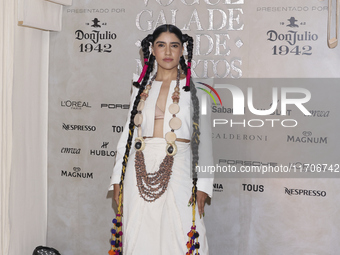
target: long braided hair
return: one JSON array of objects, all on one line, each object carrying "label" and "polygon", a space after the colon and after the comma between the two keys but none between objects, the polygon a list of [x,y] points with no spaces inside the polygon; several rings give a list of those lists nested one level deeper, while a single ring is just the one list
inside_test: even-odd
[{"label": "long braided hair", "polygon": [[131,148],[134,130],[135,126],[134,121],[134,116],[138,113],[137,108],[138,104],[140,101],[140,96],[147,84],[154,68],[155,56],[151,54],[149,48],[160,35],[162,32],[169,32],[175,34],[181,42],[182,44],[187,43],[188,60],[188,64],[187,64],[183,55],[181,57],[179,62],[181,67],[187,78],[187,85],[182,88],[186,91],[190,91],[194,110],[193,115],[193,132],[191,141],[192,155],[192,169],[193,179],[192,196],[193,218],[193,224],[189,233],[188,232],[189,240],[187,243],[188,253],[190,249],[195,250],[198,255],[199,245],[197,241],[198,235],[195,225],[195,210],[196,202],[197,180],[195,169],[198,163],[199,156],[198,158],[199,137],[200,133],[199,128],[199,103],[196,92],[196,89],[191,79],[191,62],[193,54],[193,38],[186,34],[182,34],[181,30],[175,26],[170,24],[165,24],[156,28],[153,33],[146,36],[141,43],[144,60],[144,65],[141,76],[138,81],[132,84],[139,89],[136,97],[134,101],[130,119],[128,137],[122,164],[122,171],[120,185],[118,212],[113,222],[115,226],[111,231],[112,235],[110,255],[117,255],[122,254],[122,233],[121,229],[122,225],[121,219],[122,201],[122,195],[125,173],[126,168]]}]

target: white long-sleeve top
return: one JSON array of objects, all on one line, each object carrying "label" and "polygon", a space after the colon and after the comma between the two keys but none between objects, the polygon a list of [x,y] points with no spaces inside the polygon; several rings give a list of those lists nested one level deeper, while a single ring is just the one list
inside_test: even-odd
[{"label": "white long-sleeve top", "polygon": [[[178,139],[179,138],[191,140],[192,128],[192,118],[193,106],[191,100],[191,92],[185,92],[182,88],[185,84],[186,80],[184,79],[180,81],[180,99],[179,101],[180,111],[175,115],[182,120],[182,125],[180,129],[174,131]],[[200,130],[199,161],[199,166],[213,166],[212,143],[211,121],[210,114],[205,115],[200,115]],[[149,91],[149,95],[145,102],[144,108],[142,112],[143,117],[142,128],[142,137],[152,137],[154,132],[155,107],[162,83],[161,81],[153,81],[152,87]],[[120,183],[123,158],[129,132],[130,116],[134,101],[138,93],[138,89],[132,85],[132,91],[130,101],[130,105],[129,114],[124,129],[118,142],[117,149],[116,161],[111,178],[111,182],[110,189],[112,189],[112,185]],[[176,85],[176,80],[173,80],[170,85],[165,111],[163,129],[163,136],[164,138],[166,133],[171,131],[169,124],[172,115],[167,108],[173,103],[172,94]],[[213,192],[213,178],[206,178],[211,176],[206,173],[203,178],[198,178],[197,189],[206,193],[211,197]],[[134,153],[134,139],[131,148],[130,154]],[[133,138],[137,138],[137,128],[135,129]],[[200,99],[201,90],[197,90],[198,99]]]}]

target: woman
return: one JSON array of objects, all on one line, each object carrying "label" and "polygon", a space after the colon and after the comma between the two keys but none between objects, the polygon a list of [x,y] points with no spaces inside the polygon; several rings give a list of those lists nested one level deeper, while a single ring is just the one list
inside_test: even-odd
[{"label": "woman", "polygon": [[[123,133],[118,143],[116,163],[113,172],[111,183],[114,187],[114,199],[118,206],[118,212],[114,221],[112,248],[109,254],[120,254],[124,243],[124,254],[142,255],[187,254],[198,254],[198,249],[201,255],[208,255],[208,249],[203,220],[205,199],[212,194],[212,179],[202,179],[192,178],[191,171],[198,163],[198,158],[204,156],[198,153],[199,135],[199,106],[195,88],[190,81],[190,73],[193,45],[192,37],[183,34],[178,28],[172,25],[162,25],[157,28],[152,35],[148,35],[142,42],[144,58],[144,67],[140,78],[133,88],[130,105],[130,114]],[[183,54],[184,44],[187,42],[188,64],[186,64]],[[211,142],[206,143],[210,148],[204,157],[211,159]],[[154,65],[157,60],[157,73],[150,78]],[[124,218],[121,217],[123,200],[121,195],[124,194]],[[208,131],[205,136],[210,138],[212,132]],[[179,63],[184,73],[179,72]],[[120,231],[124,225],[124,234]],[[192,150],[192,166],[190,164]],[[149,49],[151,45],[152,51],[151,55]],[[193,107],[193,116],[190,115]]]}]

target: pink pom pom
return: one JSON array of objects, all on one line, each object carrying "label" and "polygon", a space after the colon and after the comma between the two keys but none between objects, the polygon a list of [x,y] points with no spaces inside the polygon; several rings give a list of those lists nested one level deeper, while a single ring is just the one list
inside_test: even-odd
[{"label": "pink pom pom", "polygon": [[186,86],[185,90],[188,91],[189,91],[190,87],[191,70],[191,62],[188,62],[188,66],[186,78]]},{"label": "pink pom pom", "polygon": [[146,57],[144,60],[144,64],[142,72],[137,82],[140,83],[145,75],[148,67],[148,65],[146,64],[148,60]]}]

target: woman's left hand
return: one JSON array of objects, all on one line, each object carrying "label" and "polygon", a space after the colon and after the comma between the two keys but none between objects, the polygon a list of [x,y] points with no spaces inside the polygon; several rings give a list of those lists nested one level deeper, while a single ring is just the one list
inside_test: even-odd
[{"label": "woman's left hand", "polygon": [[[204,192],[197,190],[196,197],[196,202],[198,209],[198,210],[200,217],[204,216],[204,208],[206,199],[208,195]],[[193,203],[192,202],[192,196],[189,201],[189,204]]]}]

